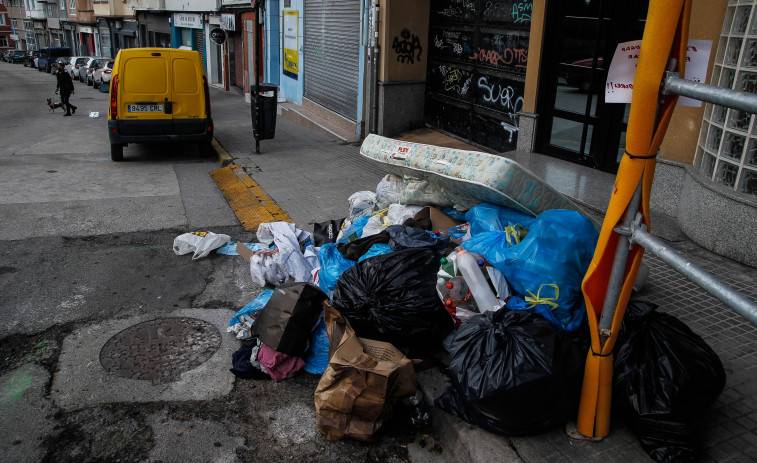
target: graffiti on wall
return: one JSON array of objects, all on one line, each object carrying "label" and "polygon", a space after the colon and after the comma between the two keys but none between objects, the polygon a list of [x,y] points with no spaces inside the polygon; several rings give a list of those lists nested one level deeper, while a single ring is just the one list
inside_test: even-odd
[{"label": "graffiti on wall", "polygon": [[515,25],[524,26],[529,25],[531,21],[531,16],[533,8],[533,0],[488,0],[483,4],[482,13],[484,21],[491,22],[502,22],[511,23]]},{"label": "graffiti on wall", "polygon": [[432,15],[447,19],[448,20],[463,21],[471,19],[477,16],[476,0],[443,0],[434,3],[432,7]]},{"label": "graffiti on wall", "polygon": [[521,74],[525,73],[528,56],[528,40],[523,33],[516,31],[504,31],[500,33],[493,34],[489,33],[482,33],[476,46],[474,51],[470,54],[469,59],[479,63],[505,69],[509,71]]},{"label": "graffiti on wall", "polygon": [[414,64],[416,60],[420,61],[422,50],[420,39],[417,35],[413,34],[407,29],[403,29],[400,34],[401,38],[396,35],[392,44],[392,48],[397,55],[397,61],[404,63]]},{"label": "graffiti on wall", "polygon": [[524,90],[522,83],[486,75],[481,75],[477,82],[477,103],[482,105],[505,113],[513,119],[522,109],[524,104],[523,92]]}]

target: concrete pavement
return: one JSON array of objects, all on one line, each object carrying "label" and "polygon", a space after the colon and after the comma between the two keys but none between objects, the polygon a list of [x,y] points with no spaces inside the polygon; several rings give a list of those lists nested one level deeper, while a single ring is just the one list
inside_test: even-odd
[{"label": "concrete pavement", "polygon": [[[359,143],[341,141],[280,117],[277,122],[275,139],[261,141],[261,154],[254,154],[254,140],[251,128],[250,106],[237,88],[227,92],[212,88],[211,95],[220,163],[236,163],[300,227],[312,230],[312,223],[346,216],[347,198],[357,190],[374,190],[384,174],[382,167],[359,156]],[[637,296],[658,304],[659,310],[676,315],[707,341],[719,355],[728,373],[727,387],[705,417],[707,430],[703,445],[702,461],[757,461],[757,340],[757,329],[714,298],[649,253],[644,258],[650,269],[648,283]],[[650,461],[635,437],[620,420],[614,420],[611,434],[599,443],[570,438],[563,429],[529,437],[501,437],[475,428],[444,412],[434,409],[434,427],[440,437],[444,455],[436,454],[432,460],[485,462],[490,461],[558,462],[613,461]],[[614,181],[614,176],[532,153],[515,159],[555,188],[583,206],[586,213],[601,221]],[[757,270],[729,260],[698,247],[680,234],[671,234],[677,237],[670,246],[750,298],[757,299]],[[443,391],[446,378],[439,370],[420,373],[419,381],[429,403]],[[428,144],[460,143],[428,130],[405,135],[405,139]],[[424,450],[412,447],[413,461],[425,461]]]}]

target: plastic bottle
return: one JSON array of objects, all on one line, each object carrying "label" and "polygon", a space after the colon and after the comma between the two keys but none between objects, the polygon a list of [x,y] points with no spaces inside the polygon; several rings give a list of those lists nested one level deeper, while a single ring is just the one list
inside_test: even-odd
[{"label": "plastic bottle", "polygon": [[467,251],[461,248],[456,257],[456,262],[477,304],[478,308],[481,313],[492,310],[498,310],[502,305],[491,290],[485,277],[475,258]]}]

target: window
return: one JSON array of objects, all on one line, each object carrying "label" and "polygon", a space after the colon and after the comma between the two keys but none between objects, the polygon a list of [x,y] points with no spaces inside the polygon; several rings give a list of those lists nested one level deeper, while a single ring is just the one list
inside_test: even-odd
[{"label": "window", "polygon": [[11,19],[11,27],[15,29],[16,27],[17,29],[17,20],[12,18]]},{"label": "window", "polygon": [[61,11],[65,11],[66,6],[66,0],[60,0],[59,4],[60,8]]},{"label": "window", "polygon": [[0,36],[0,47],[7,47],[9,46],[8,42],[8,38],[5,36]]},{"label": "window", "polygon": [[[739,110],[711,104],[707,104],[705,110],[694,164],[704,176],[708,177],[712,182],[749,197],[757,198],[757,124],[754,116]],[[727,10],[712,72],[711,83],[720,87],[748,93],[757,93],[757,0],[739,2],[736,6],[733,1]]]},{"label": "window", "polygon": [[6,14],[2,13],[0,13],[0,25],[7,25],[6,16]]},{"label": "window", "polygon": [[[75,15],[76,13],[76,11],[75,0],[69,0],[69,11],[70,15]],[[66,0],[62,0],[64,1]]]}]

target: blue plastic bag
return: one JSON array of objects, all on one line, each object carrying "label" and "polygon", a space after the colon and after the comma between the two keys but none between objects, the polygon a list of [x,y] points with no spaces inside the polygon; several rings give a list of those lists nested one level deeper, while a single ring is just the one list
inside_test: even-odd
[{"label": "blue plastic bag", "polygon": [[[233,241],[229,241],[216,250],[217,254],[238,256],[239,255],[236,250],[237,243]],[[263,249],[263,245],[260,243],[243,243],[246,247],[253,251],[259,251]]]},{"label": "blue plastic bag", "polygon": [[343,272],[356,264],[357,262],[345,258],[337,248],[337,243],[325,243],[320,249],[318,257],[320,268],[318,275],[319,283],[319,288],[327,294],[330,298],[336,287],[337,281]]},{"label": "blue plastic bag", "polygon": [[329,362],[329,341],[323,313],[321,313],[319,320],[311,334],[309,340],[309,347],[304,356],[302,357],[305,363],[303,369],[309,373],[319,375],[323,374]]},{"label": "blue plastic bag", "polygon": [[466,250],[481,254],[489,264],[501,271],[520,300],[511,298],[507,306],[514,309],[521,309],[541,314],[556,326],[570,332],[578,328],[584,320],[585,306],[581,284],[592,258],[599,234],[589,219],[575,211],[563,210],[548,210],[538,216],[532,224],[529,232],[519,244],[511,245],[507,243],[504,232],[490,233],[470,239],[462,244]]},{"label": "blue plastic bag", "polygon": [[532,216],[504,207],[488,203],[482,203],[473,207],[466,213],[465,218],[470,224],[470,232],[473,237],[479,233],[490,231],[503,231],[506,227],[520,224],[527,229],[530,229],[532,224],[536,220]]},{"label": "blue plastic bag", "polygon": [[239,316],[246,315],[252,316],[263,309],[270,299],[273,293],[273,289],[265,289],[253,300],[245,306],[234,315],[228,325],[231,326],[241,323]]},{"label": "blue plastic bag", "polygon": [[375,256],[386,254],[392,251],[390,245],[385,243],[376,243],[371,246],[366,253],[361,256],[358,260],[359,263],[366,259]]}]

